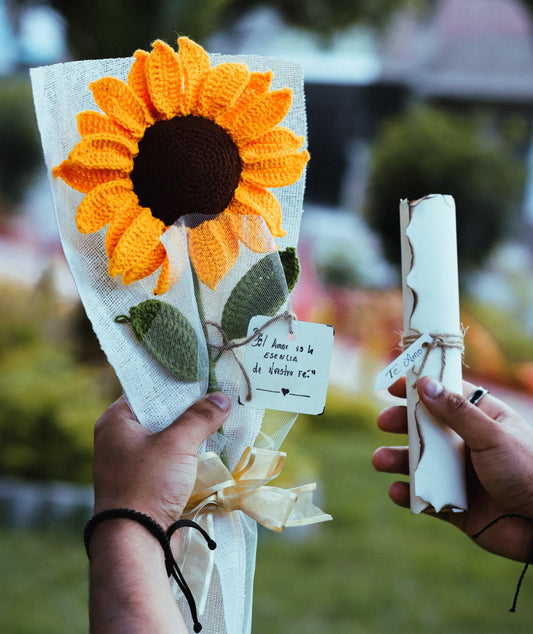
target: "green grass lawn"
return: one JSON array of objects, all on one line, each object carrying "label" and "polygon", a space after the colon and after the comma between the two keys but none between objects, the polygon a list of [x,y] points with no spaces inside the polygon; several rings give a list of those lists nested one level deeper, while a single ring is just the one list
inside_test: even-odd
[{"label": "green grass lawn", "polygon": [[516,613],[508,613],[522,565],[485,553],[452,526],[430,517],[412,515],[409,511],[395,507],[388,499],[387,489],[394,477],[374,472],[369,460],[375,447],[388,441],[385,435],[356,422],[351,431],[346,424],[320,426],[319,418],[313,425],[313,433],[298,433],[290,439],[291,449],[316,457],[321,470],[322,505],[335,519],[300,535],[300,529],[290,529],[280,536],[261,531],[255,586],[254,634],[325,633],[347,634],[426,633],[483,634],[533,631],[533,576],[525,578]]},{"label": "green grass lawn", "polygon": [[[319,484],[319,505],[334,516],[334,521],[306,529],[289,529],[281,535],[261,530],[256,574],[253,634],[311,634],[406,633],[456,634],[529,633],[533,627],[533,569],[525,579],[515,615],[508,612],[522,565],[482,552],[456,529],[437,520],[394,507],[386,497],[391,477],[373,472],[369,459],[375,447],[388,440],[368,423],[369,415],[361,417],[353,413],[338,416],[334,413],[311,421],[303,419],[289,435],[287,472],[301,484],[317,477]],[[80,534],[0,529],[0,631],[9,634],[73,634],[87,632],[87,565]]]},{"label": "green grass lawn", "polygon": [[86,557],[81,539],[76,535],[63,531],[54,532],[49,529],[42,530],[18,531],[0,528],[0,631],[9,634],[86,634],[88,630],[87,606],[88,602]]}]

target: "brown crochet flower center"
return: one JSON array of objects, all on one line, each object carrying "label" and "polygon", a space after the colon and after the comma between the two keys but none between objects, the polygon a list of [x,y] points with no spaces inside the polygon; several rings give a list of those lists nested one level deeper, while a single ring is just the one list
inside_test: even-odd
[{"label": "brown crochet flower center", "polygon": [[139,153],[135,159],[131,179],[141,206],[150,208],[154,216],[160,219],[167,225],[171,225],[182,215],[195,213],[206,214],[216,214],[221,212],[229,205],[239,181],[242,167],[238,149],[228,133],[209,119],[190,115],[157,122],[146,130],[139,144]]}]

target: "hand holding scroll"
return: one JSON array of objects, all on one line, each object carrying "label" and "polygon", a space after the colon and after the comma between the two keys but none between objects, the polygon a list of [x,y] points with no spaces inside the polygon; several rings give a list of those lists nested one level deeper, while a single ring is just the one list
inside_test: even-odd
[{"label": "hand holding scroll", "polygon": [[[419,381],[418,390],[421,400],[432,415],[458,433],[464,440],[469,451],[468,486],[469,510],[461,513],[442,511],[434,515],[453,524],[472,537],[503,514],[522,517],[509,517],[497,522],[478,537],[475,542],[490,552],[519,561],[526,561],[531,554],[533,531],[533,428],[509,406],[490,395],[485,396],[476,407],[465,398],[448,390],[428,376]],[[409,474],[407,447],[379,447],[372,457],[373,466],[381,472]],[[393,406],[382,411],[377,420],[378,427],[384,431],[395,433],[407,433],[407,416],[405,406]],[[409,507],[410,503],[408,483],[394,481],[389,490],[390,498],[399,506]],[[395,396],[405,397],[405,380],[392,385],[391,391]],[[466,395],[471,394],[476,387],[464,381],[463,390]]]}]

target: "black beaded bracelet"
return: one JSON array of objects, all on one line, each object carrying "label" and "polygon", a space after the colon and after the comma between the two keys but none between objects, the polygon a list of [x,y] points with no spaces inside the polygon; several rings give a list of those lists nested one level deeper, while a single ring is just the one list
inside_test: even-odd
[{"label": "black beaded bracelet", "polygon": [[89,548],[92,535],[99,524],[109,519],[127,519],[132,520],[144,526],[159,542],[164,552],[167,574],[174,579],[183,593],[189,606],[194,626],[194,632],[200,632],[202,627],[198,620],[195,601],[191,591],[182,574],[173,556],[170,540],[173,533],[180,528],[185,527],[194,528],[200,532],[211,550],[216,549],[216,544],[209,536],[204,529],[192,520],[182,519],[177,521],[170,526],[166,532],[155,520],[149,516],[134,510],[125,508],[105,510],[94,515],[87,523],[84,530],[84,542],[87,555],[90,560]]}]

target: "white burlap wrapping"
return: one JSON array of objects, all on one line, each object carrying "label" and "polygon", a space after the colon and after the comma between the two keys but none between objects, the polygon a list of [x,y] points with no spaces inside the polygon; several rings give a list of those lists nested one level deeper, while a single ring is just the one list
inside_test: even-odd
[{"label": "white burlap wrapping", "polygon": [[[105,231],[83,236],[76,228],[75,213],[84,195],[52,176],[52,168],[63,161],[79,140],[76,119],[77,112],[97,109],[88,86],[90,82],[105,76],[113,76],[125,81],[134,58],[121,58],[73,62],[32,69],[31,76],[36,112],[64,251],[85,309],[103,349],[114,368],[139,422],[153,432],[163,429],[206,391],[207,379],[194,382],[183,382],[163,370],[145,351],[133,335],[129,325],[115,323],[114,318],[152,296],[157,274],[127,287],[118,278],[109,278],[104,245]],[[208,592],[192,587],[193,594],[200,591],[199,609],[204,632],[215,634],[243,634],[251,631],[252,592],[257,535],[255,522],[238,511],[211,515],[213,539],[217,542]],[[241,406],[237,401],[241,373],[231,353],[225,353],[215,369],[220,386],[232,399],[232,412],[224,427],[224,436],[211,437],[200,450],[221,452],[223,446],[230,470],[234,467],[245,448],[254,445],[277,450],[294,421],[295,416],[282,413],[273,425],[271,415],[268,430],[261,429],[264,411]],[[258,57],[210,55],[212,65],[229,61],[246,63],[250,70],[274,72],[272,90],[288,86],[293,92],[292,106],[283,123],[299,135],[307,135],[302,73],[298,65],[282,60]],[[207,367],[207,353],[198,314],[190,266],[186,260],[179,282],[160,298],[179,308],[199,333],[199,366]],[[305,177],[293,185],[274,190],[283,210],[283,225],[288,234],[277,242],[280,249],[296,245],[299,232]],[[219,323],[225,300],[240,277],[259,258],[241,245],[241,254],[235,266],[219,285],[215,293],[202,293],[206,318]],[[189,612],[185,601],[178,596],[184,617],[189,620]],[[179,250],[179,241],[185,233],[179,228],[173,244]],[[191,563],[184,561],[184,574]],[[263,313],[259,305],[256,314]]]}]

